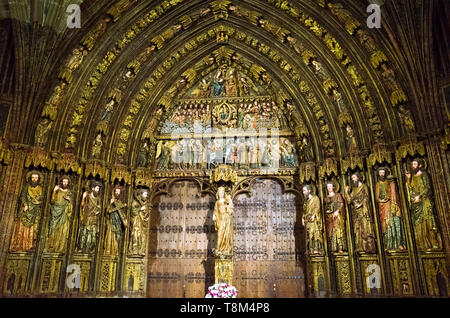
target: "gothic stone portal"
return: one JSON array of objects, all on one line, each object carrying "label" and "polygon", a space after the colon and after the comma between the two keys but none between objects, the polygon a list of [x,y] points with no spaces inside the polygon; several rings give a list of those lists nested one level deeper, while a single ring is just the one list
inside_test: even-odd
[{"label": "gothic stone portal", "polygon": [[[295,194],[283,194],[280,185],[274,180],[266,179],[255,183],[251,190],[251,195],[239,194],[234,198],[235,210],[234,226],[235,230],[234,253],[235,257],[234,282],[240,297],[303,297],[305,292],[303,264],[298,260],[303,245],[297,219],[298,204]],[[177,181],[171,186],[170,195],[162,195],[155,199],[150,236],[147,297],[204,297],[208,287],[214,283],[214,258],[211,250],[216,246],[216,235],[212,218],[215,199],[213,195],[201,195],[195,181]]]}]

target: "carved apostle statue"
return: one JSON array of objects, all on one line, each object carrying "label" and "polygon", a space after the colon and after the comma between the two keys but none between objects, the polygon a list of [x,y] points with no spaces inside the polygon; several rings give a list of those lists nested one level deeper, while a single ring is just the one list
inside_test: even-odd
[{"label": "carved apostle statue", "polygon": [[399,195],[395,181],[391,175],[387,176],[388,168],[380,168],[378,171],[378,180],[375,186],[376,200],[378,204],[378,212],[381,224],[381,228],[383,236],[384,248],[387,250],[404,250],[403,231],[401,220],[400,200]]},{"label": "carved apostle statue", "polygon": [[144,256],[146,252],[147,231],[150,215],[149,208],[150,210],[150,205],[148,201],[148,190],[144,189],[138,189],[135,193],[135,197],[132,204],[130,226],[130,238],[128,250],[128,254],[131,255]]},{"label": "carved apostle statue", "polygon": [[71,222],[70,221],[73,209],[73,194],[70,188],[71,179],[67,176],[63,176],[58,185],[56,185],[53,191],[51,199],[51,205],[49,227],[48,237],[45,249],[48,252],[55,252],[62,253],[65,249]]},{"label": "carved apostle statue", "polygon": [[323,242],[322,233],[323,225],[320,210],[320,200],[318,196],[313,194],[311,185],[305,185],[302,189],[305,201],[304,200],[302,222],[306,229],[308,249],[312,255],[318,254],[322,254],[324,250],[323,247]]},{"label": "carved apostle statue", "polygon": [[99,228],[99,219],[101,212],[101,199],[100,195],[101,183],[93,180],[90,184],[90,189],[84,192],[82,196],[79,225],[78,242],[78,250],[84,253],[90,253],[95,251],[96,244],[97,244]]},{"label": "carved apostle statue", "polygon": [[341,194],[336,191],[336,185],[332,182],[327,182],[326,186],[327,190],[327,195],[325,199],[325,206],[327,222],[327,236],[330,242],[332,252],[342,253],[347,250],[347,247],[345,235],[345,213],[344,200]]},{"label": "carved apostle statue", "polygon": [[123,236],[124,227],[128,226],[127,225],[126,214],[127,207],[126,203],[121,200],[122,188],[117,186],[113,190],[112,199],[111,197],[110,203],[107,209],[106,222],[106,232],[104,244],[104,256],[118,256],[119,246]]},{"label": "carved apostle statue", "polygon": [[429,174],[425,170],[425,161],[421,159],[413,159],[411,166],[411,172],[406,172],[408,194],[409,196],[411,215],[414,226],[414,231],[417,245],[420,250],[433,249],[438,249],[442,248],[442,243],[439,231],[433,211],[432,191]]},{"label": "carved apostle statue", "polygon": [[362,183],[362,176],[358,173],[351,174],[352,190],[350,193],[350,186],[347,186],[345,192],[345,197],[348,204],[351,205],[353,227],[355,235],[356,252],[376,253],[374,238],[375,238],[370,216],[370,203],[368,187]]},{"label": "carved apostle statue", "polygon": [[215,204],[213,214],[213,220],[217,234],[217,238],[216,255],[220,257],[225,256],[223,257],[232,256],[233,244],[233,220],[234,208],[232,200],[230,195],[225,193],[225,187],[219,187],[217,192]]},{"label": "carved apostle statue", "polygon": [[33,171],[27,174],[27,182],[22,191],[20,197],[20,207],[16,215],[15,225],[10,247],[10,251],[29,251],[34,249],[36,243],[38,227],[42,211],[43,189],[41,185],[42,176],[40,172],[36,171]]}]

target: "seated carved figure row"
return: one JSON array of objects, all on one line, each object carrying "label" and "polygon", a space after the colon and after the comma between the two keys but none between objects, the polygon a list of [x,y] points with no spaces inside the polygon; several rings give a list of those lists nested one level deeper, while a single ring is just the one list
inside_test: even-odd
[{"label": "seated carved figure row", "polygon": [[[348,243],[346,238],[345,203],[349,208],[354,240],[355,252],[376,253],[376,233],[372,217],[372,209],[369,188],[364,182],[361,174],[356,172],[351,175],[351,186],[346,186],[343,196],[339,192],[339,184],[333,180],[326,183],[326,197],[324,198],[325,222],[322,222],[320,198],[313,193],[313,187],[309,185],[304,185],[302,190],[305,198],[303,209],[302,221],[307,233],[308,247],[310,254],[322,255],[324,251],[324,245],[322,233],[326,222],[326,235],[332,253],[343,253],[348,251]],[[409,207],[409,212],[417,248],[422,251],[442,249],[442,243],[433,208],[432,193],[429,175],[424,169],[424,160],[416,159],[412,161],[411,172],[405,172],[406,179],[407,199]],[[406,250],[405,221],[402,215],[401,203],[397,185],[388,168],[380,168],[377,172],[378,179],[375,185],[374,193],[376,204],[376,214],[380,223],[380,228],[384,250],[391,251]]]},{"label": "seated carved figure row", "polygon": [[[119,253],[119,247],[124,238],[125,228],[129,228],[129,237],[127,251],[129,256],[145,256],[147,231],[150,214],[147,189],[136,189],[131,206],[131,214],[127,218],[127,202],[122,199],[123,188],[119,186],[114,187],[104,215],[102,213],[102,201],[101,191],[102,184],[94,180],[88,182],[86,191],[82,194],[76,232],[76,245],[75,252],[90,254],[95,252],[99,239],[101,219],[106,218],[106,227],[102,251],[103,256],[117,257]],[[16,215],[15,226],[10,246],[10,252],[30,252],[36,249],[39,223],[43,215],[44,190],[41,184],[43,177],[39,171],[31,171],[27,177],[28,182],[23,188],[20,198],[20,205]],[[50,209],[44,247],[44,252],[53,253],[64,253],[67,249],[70,229],[73,218],[74,194],[69,176],[62,176],[58,183],[54,188],[51,195]]]},{"label": "seated carved figure row", "polygon": [[[278,168],[293,168],[297,166],[297,152],[293,143],[287,138],[248,138],[243,137],[235,139],[213,139],[209,140],[201,139],[187,139],[179,140],[159,141],[156,152],[156,169],[160,170],[177,169],[181,170],[204,169],[212,169],[218,165],[224,163],[232,165],[236,168],[243,169]],[[142,166],[146,161],[146,153],[139,154],[138,159],[138,166]]]}]

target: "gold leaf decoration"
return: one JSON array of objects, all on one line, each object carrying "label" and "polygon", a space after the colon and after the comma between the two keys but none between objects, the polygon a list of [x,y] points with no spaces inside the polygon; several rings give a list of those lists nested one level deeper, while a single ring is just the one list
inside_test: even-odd
[{"label": "gold leaf decoration", "polygon": [[53,161],[51,157],[49,152],[39,147],[31,147],[28,151],[25,160],[25,167],[29,168],[32,164],[35,167],[42,166],[40,167],[46,168],[50,170],[53,166]]},{"label": "gold leaf decoration", "polygon": [[391,97],[390,99],[393,106],[396,106],[402,103],[403,103],[407,102],[407,98],[405,92],[401,89],[399,89],[392,92]]},{"label": "gold leaf decoration", "polygon": [[425,155],[425,147],[423,143],[424,142],[414,142],[412,139],[411,141],[401,144],[398,148],[396,152],[396,158],[399,159],[403,159],[407,157],[408,155],[411,156],[416,156],[417,154],[423,156]]},{"label": "gold leaf decoration", "polygon": [[358,156],[350,156],[349,158],[341,160],[341,168],[344,173],[348,171],[349,170],[354,170],[358,168],[362,170],[364,169],[364,162],[362,157]]},{"label": "gold leaf decoration", "polygon": [[75,156],[73,153],[62,153],[64,154],[57,155],[55,159],[56,169],[58,171],[69,172],[70,170],[79,175],[81,174],[82,170],[82,169]]},{"label": "gold leaf decoration", "polygon": [[88,159],[85,165],[85,170],[84,174],[87,178],[91,176],[95,178],[98,175],[103,181],[106,177],[106,173],[107,171],[106,166],[104,162],[96,159]]},{"label": "gold leaf decoration", "polygon": [[305,163],[301,163],[299,167],[299,183],[303,183],[311,181],[316,181],[316,173],[315,164],[312,162],[309,162]]},{"label": "gold leaf decoration", "polygon": [[129,171],[127,166],[125,165],[114,165],[111,172],[111,180],[113,183],[116,179],[120,182],[123,180],[126,184],[130,184],[131,182],[131,174]]},{"label": "gold leaf decoration", "polygon": [[319,177],[322,179],[329,177],[333,175],[338,176],[338,170],[337,163],[334,159],[330,158],[326,158],[323,163],[319,168]]},{"label": "gold leaf decoration", "polygon": [[389,61],[383,51],[377,50],[371,56],[371,62],[372,66],[376,69],[380,66],[381,63]]}]

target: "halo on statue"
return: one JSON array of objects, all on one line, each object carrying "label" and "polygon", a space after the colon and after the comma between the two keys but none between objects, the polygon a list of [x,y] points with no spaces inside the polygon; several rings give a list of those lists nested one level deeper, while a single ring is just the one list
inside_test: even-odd
[{"label": "halo on statue", "polygon": [[409,166],[411,166],[414,161],[418,162],[419,165],[423,165],[422,166],[425,171],[427,168],[427,161],[425,159],[421,158],[415,158],[409,162]]},{"label": "halo on statue", "polygon": [[42,182],[43,178],[43,174],[40,171],[34,170],[30,171],[26,174],[26,180],[29,181],[30,181],[31,176],[37,174],[39,177],[38,183]]},{"label": "halo on statue", "polygon": [[332,179],[327,179],[325,183],[324,184],[324,189],[326,194],[327,192],[327,186],[328,184],[332,184],[335,192],[339,192],[340,190],[340,183],[334,178],[330,178]]},{"label": "halo on statue", "polygon": [[62,183],[62,180],[67,179],[69,184],[69,186],[72,182],[71,178],[67,175],[63,175],[58,181],[58,184]]},{"label": "halo on statue", "polygon": [[391,168],[389,168],[385,166],[381,167],[380,166],[377,170],[377,176],[378,176],[380,171],[385,171],[385,175],[386,177],[392,175],[392,173],[390,169]]},{"label": "halo on statue", "polygon": [[112,189],[112,197],[114,197],[115,191],[117,189],[121,190],[120,191],[119,197],[123,197],[122,196],[124,189],[124,187],[120,185],[115,185]]},{"label": "halo on statue", "polygon": [[361,182],[365,182],[365,175],[362,173],[358,171],[354,171],[356,172],[352,172],[350,175],[350,179],[351,181],[351,177],[354,175],[358,176],[358,178]]},{"label": "halo on statue", "polygon": [[134,195],[136,198],[140,196],[141,194],[145,192],[149,192],[149,190],[144,188],[139,188],[134,191]]}]

